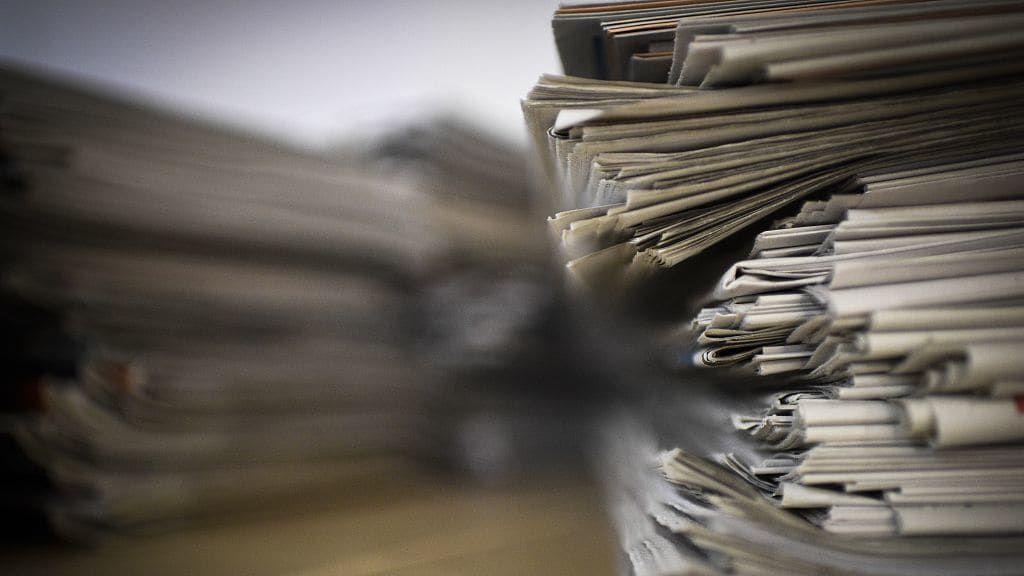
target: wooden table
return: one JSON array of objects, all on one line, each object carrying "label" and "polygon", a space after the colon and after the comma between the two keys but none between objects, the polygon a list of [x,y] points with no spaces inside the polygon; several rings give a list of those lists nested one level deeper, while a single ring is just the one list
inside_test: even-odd
[{"label": "wooden table", "polygon": [[271,506],[256,504],[228,517],[210,518],[188,528],[160,534],[117,539],[92,547],[45,545],[1,550],[2,573],[16,575],[101,575],[142,574],[149,576],[188,574],[322,576],[505,574],[509,575],[568,574],[613,575],[615,565],[612,540],[596,489],[569,478],[549,479],[540,484],[485,488],[462,481],[414,471],[363,480],[330,493],[304,497]]}]

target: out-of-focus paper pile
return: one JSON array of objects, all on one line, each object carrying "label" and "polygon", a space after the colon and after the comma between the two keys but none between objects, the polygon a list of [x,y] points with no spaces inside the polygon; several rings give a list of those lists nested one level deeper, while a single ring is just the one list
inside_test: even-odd
[{"label": "out-of-focus paper pile", "polygon": [[[1024,365],[1018,356],[1024,347],[1024,140],[1020,99],[1024,39],[1021,3],[995,1],[641,2],[561,7],[552,22],[567,77],[543,76],[522,104],[550,193],[551,227],[573,280],[602,292],[671,278],[661,297],[712,300],[676,339],[686,371],[674,400],[654,401],[667,429],[635,416],[613,424],[605,442],[612,507],[630,565],[636,574],[786,573],[971,574],[1018,573],[1024,560]],[[704,374],[729,377],[729,385],[700,384]],[[734,254],[745,237],[748,258]],[[722,276],[717,284],[701,282],[710,273]]]},{"label": "out-of-focus paper pile", "polygon": [[[422,314],[423,292],[456,262],[468,271],[503,247],[523,266],[534,263],[539,251],[516,233],[528,214],[527,188],[511,176],[522,157],[487,138],[448,122],[418,130],[420,149],[401,156],[363,149],[334,154],[300,151],[12,67],[0,69],[0,153],[3,161],[2,234],[2,306],[6,327],[4,359],[10,381],[5,386],[5,461],[11,462],[3,501],[15,519],[42,511],[52,527],[66,535],[89,538],[110,530],[137,530],[239,504],[270,503],[278,496],[390,471],[408,454],[435,450],[431,412],[437,411],[437,366],[417,353],[417,339],[435,322]],[[468,190],[478,197],[446,212],[441,190],[454,197]],[[526,318],[538,301],[522,300]],[[436,172],[432,189],[421,175]],[[436,156],[457,161],[446,166]]]}]

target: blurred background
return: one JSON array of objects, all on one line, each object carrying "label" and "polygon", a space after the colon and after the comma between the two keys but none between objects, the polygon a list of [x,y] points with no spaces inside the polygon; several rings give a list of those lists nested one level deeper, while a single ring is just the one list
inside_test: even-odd
[{"label": "blurred background", "polygon": [[[3,314],[9,328],[4,361],[14,367],[4,402],[5,523],[2,562],[13,574],[210,573],[283,574],[610,574],[615,564],[599,492],[586,452],[593,433],[591,399],[602,395],[601,367],[589,365],[546,245],[543,210],[536,210],[519,101],[540,74],[560,72],[549,23],[556,2],[354,1],[0,1],[0,59],[10,72],[0,76],[5,173]],[[73,198],[123,189],[146,192],[143,209],[166,219],[152,222],[112,201],[110,213],[80,212]],[[353,236],[336,239],[330,221],[299,220],[324,209],[340,210],[336,228]],[[48,196],[55,169],[68,196]],[[253,301],[238,295],[272,277]],[[284,207],[281,218],[261,224],[256,216]],[[338,185],[338,198],[322,197],[324,181]],[[222,222],[192,225],[211,210]],[[237,191],[225,214],[212,208]],[[354,343],[382,356],[361,356]],[[395,240],[382,248],[380,229]]]},{"label": "blurred background", "polygon": [[156,103],[305,146],[328,146],[347,139],[370,136],[432,113],[452,112],[462,115],[502,138],[524,141],[519,101],[541,73],[561,71],[549,23],[557,2],[545,0],[459,2],[303,0],[285,3],[263,0],[186,1],[171,3],[149,0],[86,0],[79,2],[3,0],[0,4],[0,52],[6,59],[38,65],[121,89]]}]

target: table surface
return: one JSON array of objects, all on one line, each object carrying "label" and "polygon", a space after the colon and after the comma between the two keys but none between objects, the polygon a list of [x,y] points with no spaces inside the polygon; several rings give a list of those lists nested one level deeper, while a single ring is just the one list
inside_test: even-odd
[{"label": "table surface", "polygon": [[489,489],[461,480],[416,472],[366,480],[334,491],[268,507],[256,505],[227,517],[209,518],[190,527],[160,534],[113,539],[95,546],[41,545],[0,550],[0,562],[6,574],[30,575],[193,574],[228,574],[314,576],[506,574],[613,574],[615,565],[613,541],[596,489],[568,478]]}]

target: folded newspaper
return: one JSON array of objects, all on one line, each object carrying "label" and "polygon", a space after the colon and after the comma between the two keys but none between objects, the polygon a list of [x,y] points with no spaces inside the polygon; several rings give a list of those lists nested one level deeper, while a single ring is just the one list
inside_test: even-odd
[{"label": "folded newspaper", "polygon": [[552,24],[567,76],[543,76],[522,104],[549,194],[550,224],[570,277],[592,300],[662,282],[660,297],[680,300],[696,315],[671,336],[681,373],[648,411],[617,418],[603,440],[610,501],[630,568],[635,574],[1012,574],[1024,563],[1024,369],[1019,353],[1024,347],[1024,155],[1020,100],[1024,10],[1019,3],[998,1],[699,2],[669,1],[562,6]]}]

